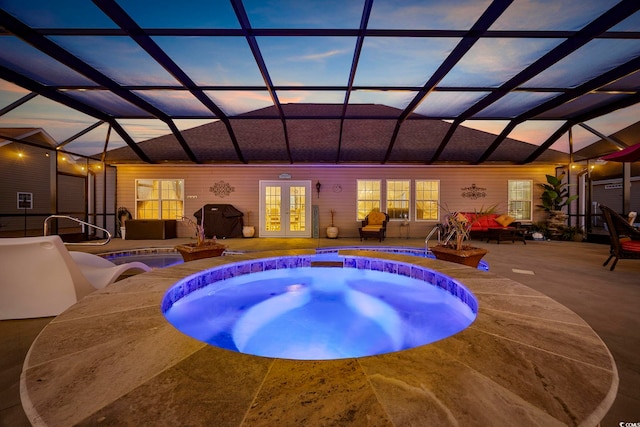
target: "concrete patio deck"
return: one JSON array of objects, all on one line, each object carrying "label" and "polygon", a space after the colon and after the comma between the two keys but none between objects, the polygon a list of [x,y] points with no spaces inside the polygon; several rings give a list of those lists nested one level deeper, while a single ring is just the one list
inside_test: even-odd
[{"label": "concrete patio deck", "polygon": [[[620,422],[640,422],[640,337],[640,316],[636,315],[640,300],[640,262],[622,259],[613,273],[601,265],[608,255],[608,245],[552,241],[548,242],[530,242],[525,246],[521,244],[474,242],[474,245],[486,247],[490,252],[485,258],[490,265],[491,272],[521,283],[543,293],[564,305],[583,318],[598,334],[609,348],[616,362],[620,379],[618,394],[613,406],[602,422],[602,426],[618,426]],[[20,405],[18,389],[19,377],[26,352],[34,338],[51,319],[1,321],[0,326],[0,416],[1,425],[20,426],[29,424]],[[333,246],[401,246],[424,247],[424,241],[417,239],[388,238],[382,243],[376,241],[360,242],[358,238],[322,239],[230,239],[223,241],[232,250],[304,249]],[[90,252],[104,252],[146,247],[172,246],[187,239],[175,239],[166,241],[130,241],[114,240],[106,247],[89,247]]]}]

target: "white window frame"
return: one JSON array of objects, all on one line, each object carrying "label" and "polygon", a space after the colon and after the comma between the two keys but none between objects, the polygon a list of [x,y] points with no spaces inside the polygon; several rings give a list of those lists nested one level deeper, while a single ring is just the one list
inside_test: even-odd
[{"label": "white window frame", "polygon": [[[378,179],[357,179],[356,186],[356,221],[363,221],[368,214],[374,209],[380,210],[382,203],[382,180]],[[377,199],[375,196],[375,189],[371,188],[361,188],[361,185],[364,185],[368,183],[373,187],[376,182],[378,187],[377,194]],[[370,206],[364,209],[359,208],[361,202],[364,203],[370,204]],[[360,198],[362,190],[367,195],[372,197]]]},{"label": "white window frame", "polygon": [[[415,189],[414,192],[414,217],[416,222],[440,222],[440,198],[441,194],[440,187],[440,180],[434,179],[419,179],[414,182]],[[418,194],[418,182],[426,182],[435,183],[437,188],[437,199],[422,199]],[[436,205],[436,219],[423,219],[418,217],[418,202],[434,202]]]},{"label": "white window frame", "polygon": [[[515,180],[508,180],[507,199],[507,214],[512,217],[517,221],[522,222],[531,222],[533,219],[533,180],[527,179],[521,179]],[[516,210],[512,208],[512,203],[521,203],[528,204],[529,208],[527,212],[523,212],[523,209]],[[528,199],[524,196],[511,198],[515,192],[523,193],[528,190],[529,195]],[[522,184],[523,185],[522,189],[512,189],[512,185]],[[525,185],[528,189],[524,189]]]},{"label": "white window frame", "polygon": [[[179,220],[184,217],[185,195],[184,179],[135,179],[135,218],[139,218],[138,208],[139,202],[150,201],[156,201],[158,205],[154,218],[145,217],[145,219],[175,219]],[[182,191],[181,198],[163,198],[162,189],[164,182],[179,182]],[[142,198],[139,194],[139,184],[144,181],[158,183],[158,193],[157,197]],[[175,201],[181,203],[182,208],[175,216],[167,218],[163,217],[163,203],[168,201]]]},{"label": "white window frame", "polygon": [[[411,219],[411,179],[387,179],[385,192],[386,198],[386,213],[389,214],[389,221],[403,221]],[[395,187],[395,183],[400,183],[401,185],[408,184],[408,187],[406,193],[406,198],[394,199],[390,199],[390,192],[396,190],[391,187]],[[396,218],[391,216],[389,213],[392,209],[404,209],[404,207],[397,208],[397,207],[392,208],[390,203],[395,203],[406,204],[406,217]]]}]

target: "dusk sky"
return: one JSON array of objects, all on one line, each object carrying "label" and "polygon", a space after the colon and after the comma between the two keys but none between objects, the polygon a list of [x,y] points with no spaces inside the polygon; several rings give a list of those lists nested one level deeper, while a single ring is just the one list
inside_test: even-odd
[{"label": "dusk sky", "polygon": [[[244,36],[219,37],[156,35],[151,38],[196,84],[211,86],[253,86],[253,90],[206,90],[206,94],[228,117],[274,105]],[[49,39],[121,85],[158,87],[133,92],[171,116],[200,116],[199,120],[174,120],[181,130],[215,120],[210,111],[188,91],[163,89],[182,85],[131,38],[120,35],[48,35]],[[300,86],[299,90],[277,90],[280,103],[344,103],[344,90],[308,90],[306,86],[347,86],[357,39],[352,36],[329,37],[325,36],[301,37],[257,36],[256,40],[274,86]],[[355,86],[384,86],[393,90],[356,90],[349,97],[350,104],[373,103],[404,109],[418,92],[404,87],[422,87],[461,40],[455,37],[379,37],[365,37],[354,81]],[[414,113],[432,116],[456,116],[490,93],[476,88],[497,88],[565,40],[561,38],[494,38],[480,39],[441,81],[436,88],[467,88],[471,90],[433,91],[419,104]],[[640,55],[640,39],[595,39],[521,86],[527,89],[546,88],[540,92],[513,91],[463,124],[498,135],[509,120],[487,120],[496,117],[514,117],[561,94],[561,89],[575,87],[614,67]],[[362,16],[363,0],[300,1],[296,0],[247,0],[243,1],[252,29],[296,28],[301,29],[358,29]],[[490,4],[489,0],[375,0],[367,28],[373,29],[468,30]],[[68,85],[67,95],[92,105],[99,105],[132,116],[147,114],[108,91],[72,89],[76,86],[99,86],[95,82],[52,59],[15,36],[0,36],[0,65],[17,70],[46,85]],[[230,1],[194,0],[121,0],[117,2],[142,28],[169,29],[240,29]],[[616,0],[516,0],[494,24],[490,30],[578,30],[615,4]],[[35,28],[115,29],[119,27],[92,2],[85,0],[0,0],[0,8]],[[0,127],[41,127],[59,143],[93,124],[98,120],[39,96],[0,117]],[[516,127],[508,137],[538,145],[564,123],[559,120],[528,121]],[[152,117],[147,119],[118,119],[136,142],[170,133],[165,123]],[[638,121],[638,107],[630,107],[586,123],[606,135]],[[107,129],[106,123],[64,148],[84,155],[95,154],[102,150]],[[26,90],[0,78],[0,110],[30,93]],[[573,132],[574,151],[601,139],[580,127]],[[640,31],[640,19],[638,13],[611,29],[617,31]],[[593,96],[593,104],[623,95],[609,93]],[[566,135],[551,148],[569,152]],[[116,134],[111,133],[110,149],[124,144]]]}]

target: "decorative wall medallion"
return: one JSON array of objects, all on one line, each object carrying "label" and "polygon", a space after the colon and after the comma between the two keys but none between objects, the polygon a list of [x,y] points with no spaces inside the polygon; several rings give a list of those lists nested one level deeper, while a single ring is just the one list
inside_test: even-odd
[{"label": "decorative wall medallion", "polygon": [[343,190],[342,189],[341,185],[337,184],[336,183],[333,187],[333,192],[338,193],[339,193]]},{"label": "decorative wall medallion", "polygon": [[236,190],[231,186],[227,183],[223,181],[220,181],[215,183],[212,187],[210,187],[209,191],[222,198],[223,198],[229,195]]},{"label": "decorative wall medallion", "polygon": [[472,184],[471,186],[462,188],[463,192],[462,193],[462,197],[473,199],[483,198],[486,197],[486,188],[484,187],[477,187],[476,184]]}]

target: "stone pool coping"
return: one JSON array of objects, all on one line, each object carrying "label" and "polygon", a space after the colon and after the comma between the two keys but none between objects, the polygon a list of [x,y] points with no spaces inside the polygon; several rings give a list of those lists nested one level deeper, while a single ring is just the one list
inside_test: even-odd
[{"label": "stone pool coping", "polygon": [[246,355],[209,346],[177,331],[163,318],[160,306],[165,291],[180,279],[205,269],[234,262],[277,256],[314,255],[315,250],[292,250],[241,254],[195,261],[134,276],[89,295],[56,318],[44,328],[28,352],[21,377],[21,396],[27,417],[34,425],[123,424],[247,426],[262,425],[542,425],[597,425],[614,401],[619,380],[613,358],[597,334],[576,314],[554,300],[515,281],[467,267],[426,258],[353,250],[338,253],[394,260],[437,270],[464,284],[479,299],[478,317],[469,328],[451,337],[422,347],[376,356],[325,361],[299,361]]}]

